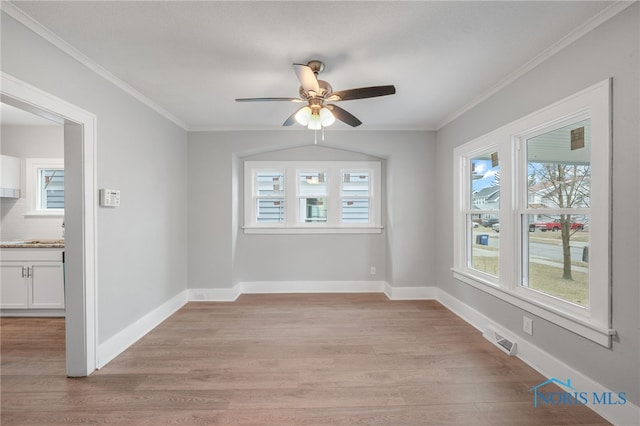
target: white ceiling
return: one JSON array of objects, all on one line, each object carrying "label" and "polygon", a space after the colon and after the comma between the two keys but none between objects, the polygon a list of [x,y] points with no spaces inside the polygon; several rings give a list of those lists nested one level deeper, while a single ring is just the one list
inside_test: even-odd
[{"label": "white ceiling", "polygon": [[[395,84],[398,94],[385,97],[341,102],[341,106],[364,122],[358,129],[381,130],[436,130],[500,86],[536,64],[536,59],[545,57],[603,19],[615,3],[608,1],[516,1],[495,2],[475,1],[378,1],[370,2],[348,1],[150,1],[128,2],[106,1],[20,1],[13,4],[97,64],[147,98],[169,117],[189,130],[277,129],[299,105],[291,103],[235,103],[237,97],[297,97],[299,84],[290,65],[318,58],[327,65],[321,76],[337,90],[376,85]],[[341,129],[349,127],[340,123],[333,126]]]}]

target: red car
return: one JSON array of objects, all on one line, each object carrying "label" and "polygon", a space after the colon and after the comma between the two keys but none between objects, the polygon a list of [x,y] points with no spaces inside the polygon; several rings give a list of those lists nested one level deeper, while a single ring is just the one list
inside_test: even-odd
[{"label": "red car", "polygon": [[[542,231],[542,232],[551,231],[555,232],[561,229],[561,222],[537,222],[529,225],[529,231],[534,232],[538,229]],[[575,222],[570,225],[571,230],[584,230],[584,224],[580,223],[575,223]]]}]

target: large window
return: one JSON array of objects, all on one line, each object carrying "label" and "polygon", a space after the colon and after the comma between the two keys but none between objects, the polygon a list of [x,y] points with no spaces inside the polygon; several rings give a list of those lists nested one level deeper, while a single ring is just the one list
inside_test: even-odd
[{"label": "large window", "polygon": [[603,345],[609,346],[613,332],[610,328],[610,218],[610,84],[608,80],[457,148],[454,153],[455,164],[455,210],[457,215],[454,226],[455,247],[453,271],[456,278]]},{"label": "large window", "polygon": [[304,161],[300,162],[282,161],[246,161],[244,177],[245,198],[245,233],[337,233],[341,232],[356,233],[381,233],[381,169],[380,162],[362,161],[351,162],[335,161]]}]

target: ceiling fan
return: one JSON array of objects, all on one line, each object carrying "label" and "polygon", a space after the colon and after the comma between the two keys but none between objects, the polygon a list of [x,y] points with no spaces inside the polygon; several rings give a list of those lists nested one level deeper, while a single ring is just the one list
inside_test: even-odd
[{"label": "ceiling fan", "polygon": [[288,117],[282,126],[291,126],[296,122],[313,130],[319,130],[332,124],[337,119],[353,127],[359,126],[362,122],[352,114],[340,107],[326,102],[335,102],[376,97],[395,94],[397,89],[392,85],[364,87],[334,92],[330,84],[316,77],[324,70],[324,63],[318,60],[312,60],[305,64],[293,64],[294,71],[301,84],[299,91],[300,98],[273,97],[259,98],[240,98],[235,100],[239,102],[252,102],[275,101],[304,102],[308,104],[301,107]]}]

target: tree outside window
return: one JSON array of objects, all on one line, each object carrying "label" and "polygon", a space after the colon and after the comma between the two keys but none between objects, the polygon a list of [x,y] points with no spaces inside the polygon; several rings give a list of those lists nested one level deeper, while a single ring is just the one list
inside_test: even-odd
[{"label": "tree outside window", "polygon": [[590,133],[590,120],[583,120],[528,139],[526,143],[527,155],[527,179],[528,187],[526,220],[528,224],[528,263],[523,273],[524,286],[587,308],[589,299],[589,276],[588,272],[589,212],[591,196]]}]

